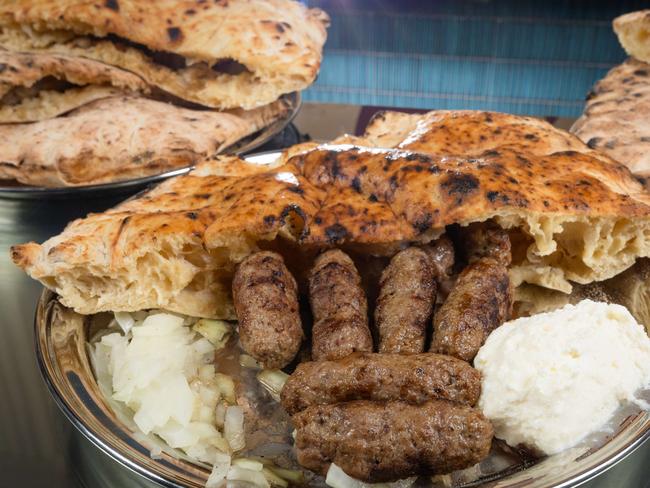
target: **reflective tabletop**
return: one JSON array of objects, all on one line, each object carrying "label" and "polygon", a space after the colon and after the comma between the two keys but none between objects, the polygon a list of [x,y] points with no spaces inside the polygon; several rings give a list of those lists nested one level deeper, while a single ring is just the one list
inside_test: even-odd
[{"label": "reflective tabletop", "polygon": [[[108,197],[59,200],[18,200],[0,199],[0,459],[0,487],[64,487],[153,486],[118,465],[93,446],[72,428],[55,406],[40,376],[35,358],[32,327],[36,302],[41,292],[41,287],[12,264],[9,255],[9,246],[32,240],[40,242],[57,233],[71,220],[91,212],[102,211],[129,196],[122,194]],[[584,486],[592,488],[618,487],[625,488],[650,488],[650,442],[646,444],[610,470]]]}]

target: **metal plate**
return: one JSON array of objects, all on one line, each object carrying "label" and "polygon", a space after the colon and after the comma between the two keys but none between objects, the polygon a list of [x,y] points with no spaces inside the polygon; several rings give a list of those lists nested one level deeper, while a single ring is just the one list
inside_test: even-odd
[{"label": "metal plate", "polygon": [[[27,186],[12,182],[3,186],[0,182],[0,197],[16,199],[48,199],[77,198],[83,196],[103,196],[110,194],[131,193],[152,184],[171,177],[187,173],[193,166],[188,166],[169,171],[156,175],[102,184],[57,188],[51,188]],[[241,155],[249,153],[267,142],[284,130],[292,121],[298,113],[302,102],[300,92],[295,92],[283,96],[291,106],[286,115],[254,134],[250,135],[225,149],[222,153],[228,153]]]},{"label": "metal plate", "polygon": [[[94,378],[86,351],[87,331],[93,317],[80,315],[60,304],[54,292],[45,290],[38,303],[35,324],[35,338],[38,363],[46,383],[57,404],[75,427],[96,446],[125,467],[150,481],[166,487],[200,487],[205,485],[209,473],[207,469],[163,453],[159,459],[149,457],[149,449],[134,437],[125,423],[121,422],[105,401]],[[454,486],[465,487],[515,488],[524,486],[528,488],[569,487],[577,486],[595,477],[626,457],[650,437],[650,414],[632,404],[620,409],[611,423],[611,432],[601,435],[597,442],[590,442],[556,455],[538,459],[519,460],[514,463],[505,463],[503,452],[499,455],[499,442],[495,442],[491,456],[482,463],[478,477],[466,472],[454,475]],[[416,486],[433,486],[428,481],[419,481]],[[646,391],[643,396],[649,400],[650,392]]]}]

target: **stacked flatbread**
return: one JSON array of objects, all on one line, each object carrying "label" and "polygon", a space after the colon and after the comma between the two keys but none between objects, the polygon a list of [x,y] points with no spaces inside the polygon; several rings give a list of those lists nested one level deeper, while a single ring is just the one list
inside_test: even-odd
[{"label": "stacked flatbread", "polygon": [[45,186],[85,185],[147,175],[192,164],[223,149],[286,114],[289,108],[281,95],[306,88],[317,76],[329,17],[318,9],[308,9],[294,0],[165,1],[115,0],[98,2],[81,0],[18,2],[0,1],[0,147],[3,153],[0,163],[0,179],[14,179],[26,184]]},{"label": "stacked flatbread", "polygon": [[613,26],[623,47],[631,57],[622,64],[611,69],[604,78],[596,83],[588,96],[584,113],[576,122],[571,130],[592,148],[599,150],[627,166],[637,175],[645,180],[650,176],[650,57],[650,10],[626,14],[614,20]]},{"label": "stacked flatbread", "polygon": [[495,113],[464,111],[437,111],[422,115],[387,113],[374,119],[363,138],[344,138],[331,145],[293,147],[277,163],[262,166],[231,157],[216,157],[199,164],[191,174],[166,181],[150,192],[105,212],[74,221],[59,235],[40,245],[33,242],[12,247],[13,262],[60,295],[63,303],[82,313],[160,308],[195,316],[233,318],[230,284],[235,264],[260,248],[279,251],[299,281],[315,252],[326,247],[340,247],[354,255],[390,256],[409,243],[426,243],[438,237],[449,224],[466,224],[493,219],[509,232],[513,248],[512,280],[516,286],[528,285],[567,294],[575,287],[609,279],[632,267],[638,258],[650,256],[650,195],[625,167],[586,146],[579,139],[537,119]]}]

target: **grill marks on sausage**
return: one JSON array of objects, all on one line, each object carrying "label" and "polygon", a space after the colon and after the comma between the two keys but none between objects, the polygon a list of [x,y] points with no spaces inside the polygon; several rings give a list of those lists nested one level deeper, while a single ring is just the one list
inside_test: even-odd
[{"label": "grill marks on sausage", "polygon": [[465,362],[452,357],[429,353],[412,354],[376,353],[356,353],[335,361],[319,361],[299,364],[284,386],[281,395],[282,405],[288,413],[292,415],[313,405],[322,405],[356,400],[391,401],[398,400],[411,404],[420,404],[432,399],[443,399],[473,406],[478,401],[481,386],[480,373]]},{"label": "grill marks on sausage", "polygon": [[512,260],[511,251],[511,245],[508,233],[492,220],[485,222],[481,222],[473,223],[466,227],[460,229],[458,238],[460,247],[464,252],[464,257],[467,262],[471,263],[483,257],[489,257],[494,259],[505,266],[509,266]]},{"label": "grill marks on sausage", "polygon": [[492,425],[480,412],[470,407],[440,400],[432,400],[419,405],[411,405],[401,402],[379,403],[362,400],[336,404],[312,406],[294,416],[293,421],[297,431],[296,439],[297,459],[301,465],[318,473],[325,474],[330,464],[335,463],[352,477],[373,482],[389,481],[417,475],[430,475],[449,472],[474,465],[489,454],[493,432]]},{"label": "grill marks on sausage", "polygon": [[286,267],[281,255],[268,251],[252,254],[241,263],[236,270],[232,283],[233,300],[239,324],[239,333],[243,349],[249,354],[269,368],[282,368],[291,362],[299,350],[303,335],[299,311],[296,281]]},{"label": "grill marks on sausage", "polygon": [[450,355],[471,362],[491,331],[498,327],[509,318],[512,306],[512,291],[507,266],[490,257],[482,257],[467,266],[460,274],[447,299],[437,311],[434,322],[434,333],[430,351]]},{"label": "grill marks on sausage", "polygon": [[435,269],[427,252],[415,247],[410,247],[396,254],[385,269],[380,280],[380,291],[375,312],[375,322],[379,335],[379,352],[396,353],[416,353],[424,351],[427,325],[431,316],[436,295]]},{"label": "grill marks on sausage", "polygon": [[367,319],[367,299],[361,284],[361,278],[353,262],[348,255],[339,250],[329,250],[317,257],[309,277],[309,295],[314,321],[312,333],[312,356],[314,360],[342,358],[354,352],[372,352],[373,345]]}]

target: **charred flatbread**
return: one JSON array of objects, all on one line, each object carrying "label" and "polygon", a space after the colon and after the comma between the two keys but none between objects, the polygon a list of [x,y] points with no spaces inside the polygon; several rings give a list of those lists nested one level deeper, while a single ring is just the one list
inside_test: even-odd
[{"label": "charred flatbread", "polygon": [[[74,221],[59,235],[42,244],[30,243],[12,247],[13,261],[60,295],[62,302],[82,313],[160,308],[196,316],[233,318],[230,283],[235,265],[252,252],[264,247],[284,254],[287,265],[298,273],[311,252],[336,246],[353,253],[390,256],[406,244],[428,242],[442,234],[447,226],[493,219],[510,233],[513,255],[512,275],[515,285],[529,283],[569,293],[574,283],[586,284],[611,278],[632,266],[639,257],[650,256],[650,196],[625,167],[587,147],[575,137],[536,119],[494,113],[441,111],[418,116],[388,113],[375,120],[364,137],[357,139],[368,146],[330,145],[308,148],[269,168],[233,158],[218,157],[200,164],[191,174],[169,180],[146,194],[103,213]],[[371,146],[380,139],[385,148]]]},{"label": "charred flatbread", "polygon": [[576,121],[571,130],[591,148],[600,151],[628,167],[635,174],[645,179],[650,175],[650,65],[630,57],[622,64],[613,68],[603,79],[597,82],[589,94],[583,115]]},{"label": "charred flatbread", "polygon": [[0,44],[6,49],[19,52],[33,52],[87,58],[118,67],[137,75],[147,83],[183,99],[213,108],[226,109],[239,107],[252,108],[273,102],[282,94],[300,90],[312,83],[318,72],[329,19],[321,10],[307,8],[293,0],[240,0],[200,2],[185,0],[161,2],[137,1],[121,1],[99,2],[83,0],[17,2],[6,0],[0,2]]},{"label": "charred flatbread", "polygon": [[99,99],[129,93],[149,94],[150,88],[138,75],[99,62],[83,58],[48,54],[18,53],[0,50],[0,123],[12,123],[36,121],[52,118]]},{"label": "charred flatbread", "polygon": [[63,116],[32,123],[0,125],[0,146],[3,150],[0,166],[0,179],[13,179],[28,185],[48,187],[74,186],[104,183],[152,175],[176,168],[187,167],[216,154],[242,138],[259,130],[286,113],[289,107],[283,99],[249,111],[239,109],[222,112],[207,110],[192,110],[149,99],[122,95],[99,99],[87,104]]}]

